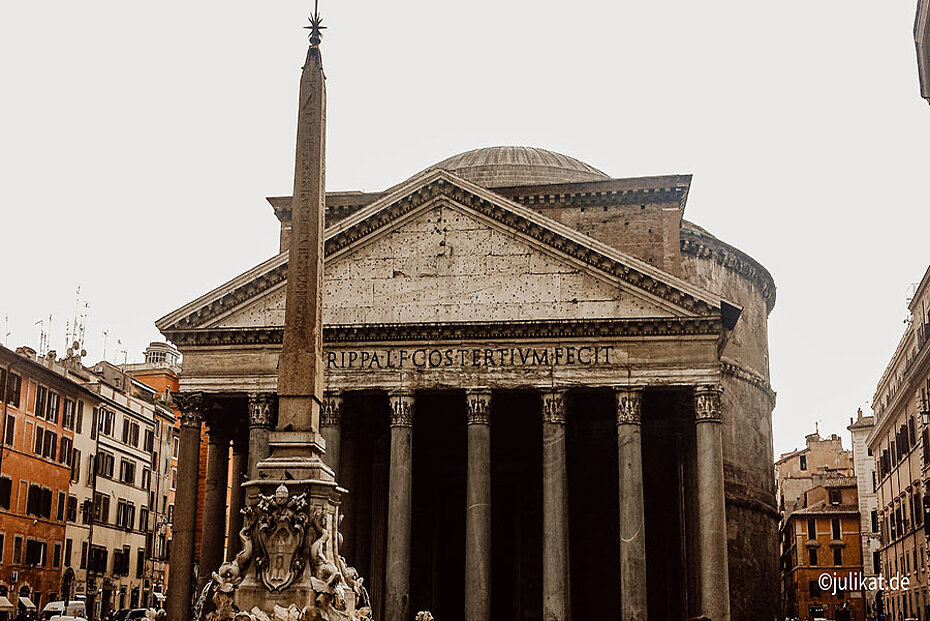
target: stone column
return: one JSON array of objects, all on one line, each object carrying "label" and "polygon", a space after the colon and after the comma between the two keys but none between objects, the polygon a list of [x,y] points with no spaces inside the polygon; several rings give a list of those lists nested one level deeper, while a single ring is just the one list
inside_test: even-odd
[{"label": "stone column", "polygon": [[218,415],[209,424],[207,459],[200,568],[198,586],[199,593],[210,578],[212,572],[217,571],[223,561],[224,553],[224,540],[226,532],[227,488],[229,469],[229,445],[230,441],[227,429],[228,421],[220,420]]},{"label": "stone column", "polygon": [[320,430],[325,442],[325,453],[323,457],[324,462],[331,467],[338,482],[339,478],[343,399],[340,391],[326,391],[323,401],[320,422]]},{"label": "stone column", "polygon": [[242,548],[242,543],[239,537],[243,524],[243,516],[241,512],[244,506],[245,496],[245,491],[242,485],[248,478],[248,443],[241,434],[237,434],[232,443],[231,478],[231,487],[227,536],[227,547],[226,560],[232,561]]},{"label": "stone column", "polygon": [[565,427],[565,390],[551,390],[542,393],[543,441],[543,621],[568,621],[570,617],[569,569],[568,508]]},{"label": "stone column", "polygon": [[274,425],[275,412],[277,404],[277,399],[275,393],[269,392],[254,392],[249,394],[249,437],[248,460],[248,478],[255,481],[258,477],[258,463],[270,456],[269,439],[269,434]]},{"label": "stone column", "polygon": [[695,388],[695,405],[698,500],[698,550],[702,614],[716,621],[730,621],[725,498],[722,450],[721,388],[715,384],[699,386]]},{"label": "stone column", "polygon": [[388,510],[388,528],[386,550],[386,565],[384,617],[386,621],[409,621],[409,582],[411,551],[412,449],[412,430],[414,411],[414,397],[412,391],[395,391],[390,394],[391,420],[391,435]]},{"label": "stone column", "polygon": [[465,618],[471,621],[490,621],[490,590],[491,474],[490,436],[491,392],[487,389],[473,389],[466,392],[467,412],[467,487],[466,510],[466,549]]},{"label": "stone column", "polygon": [[172,528],[171,570],[169,576],[166,610],[168,621],[189,621],[192,617],[191,608],[193,587],[194,543],[200,458],[200,437],[202,417],[205,406],[203,393],[181,393],[173,395],[174,402],[180,411],[180,446],[178,462],[178,479]]},{"label": "stone column", "polygon": [[621,615],[622,621],[645,621],[647,617],[646,563],[641,425],[642,415],[642,388],[615,388],[618,440],[620,544]]}]

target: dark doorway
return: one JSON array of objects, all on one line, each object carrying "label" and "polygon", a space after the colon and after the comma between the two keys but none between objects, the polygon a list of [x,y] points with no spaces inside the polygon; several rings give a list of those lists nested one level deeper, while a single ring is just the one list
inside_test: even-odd
[{"label": "dark doorway", "polygon": [[675,621],[687,617],[686,557],[684,532],[685,510],[684,486],[686,462],[687,429],[693,431],[693,424],[685,424],[687,392],[674,390],[646,390],[643,400],[643,425],[642,429],[646,542],[646,559],[648,614],[650,621]]},{"label": "dark doorway", "polygon": [[465,575],[465,490],[467,437],[466,432],[465,394],[459,391],[417,392],[413,437],[412,541],[410,587],[411,598],[410,607],[411,615],[421,610],[429,610],[439,620],[464,621]]},{"label": "dark doorway", "polygon": [[344,397],[347,416],[341,439],[340,483],[348,485],[349,493],[343,500],[343,533],[345,537],[341,551],[350,565],[356,567],[364,579],[373,607],[374,619],[382,618],[385,566],[388,484],[389,432],[389,406],[387,394],[381,392],[347,392]]},{"label": "dark doorway", "polygon": [[491,618],[495,621],[524,621],[542,619],[542,431],[540,396],[537,392],[503,391],[493,393],[491,427],[492,494],[491,501],[492,528],[491,539]]},{"label": "dark doorway", "polygon": [[568,467],[571,591],[571,604],[573,619],[620,618],[619,542],[619,509],[617,429],[613,390],[584,390],[569,392],[567,408],[567,451]]}]

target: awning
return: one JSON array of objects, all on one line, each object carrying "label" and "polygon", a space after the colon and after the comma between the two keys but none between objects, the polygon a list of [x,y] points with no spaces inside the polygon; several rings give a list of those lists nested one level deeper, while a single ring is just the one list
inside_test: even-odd
[{"label": "awning", "polygon": [[36,610],[36,605],[28,598],[30,597],[20,596],[19,599],[19,603],[23,606],[28,610]]},{"label": "awning", "polygon": [[6,596],[0,596],[0,612],[4,612],[15,611],[15,607]]},{"label": "awning", "polygon": [[168,598],[163,593],[155,592],[153,594],[156,599],[160,601],[164,601]]}]

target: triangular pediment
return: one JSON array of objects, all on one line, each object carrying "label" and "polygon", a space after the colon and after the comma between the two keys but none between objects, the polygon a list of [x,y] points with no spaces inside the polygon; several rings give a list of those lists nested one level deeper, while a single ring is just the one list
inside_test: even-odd
[{"label": "triangular pediment", "polygon": [[[324,303],[325,325],[543,321],[565,321],[587,319],[695,318],[721,315],[721,301],[714,295],[445,171],[429,171],[393,189],[380,200],[327,230]],[[286,251],[156,322],[165,335],[180,330],[280,327],[284,322],[287,257]]]}]

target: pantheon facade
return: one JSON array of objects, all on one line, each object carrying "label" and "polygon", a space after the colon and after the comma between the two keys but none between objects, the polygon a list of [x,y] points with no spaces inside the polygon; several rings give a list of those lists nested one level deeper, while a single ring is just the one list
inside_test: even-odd
[{"label": "pantheon facade", "polygon": [[[767,319],[776,298],[770,273],[751,257],[684,218],[690,175],[614,178],[572,157],[537,148],[493,147],[457,154],[381,192],[329,192],[326,197],[324,312],[325,397],[320,427],[326,442],[326,460],[345,489],[342,552],[365,579],[376,619],[394,620],[399,611],[430,610],[439,621],[620,618],[620,609],[640,611],[653,621],[702,615],[745,621],[769,620],[777,609],[777,518],[772,461],[772,391],[769,381]],[[161,319],[157,327],[183,352],[182,443],[206,424],[209,435],[202,566],[214,567],[237,551],[242,493],[235,490],[228,512],[220,481],[255,476],[255,464],[266,456],[275,415],[277,367],[283,332],[291,197],[273,197],[269,200],[281,225],[281,253]],[[179,485],[196,485],[197,451],[189,451]]]}]

